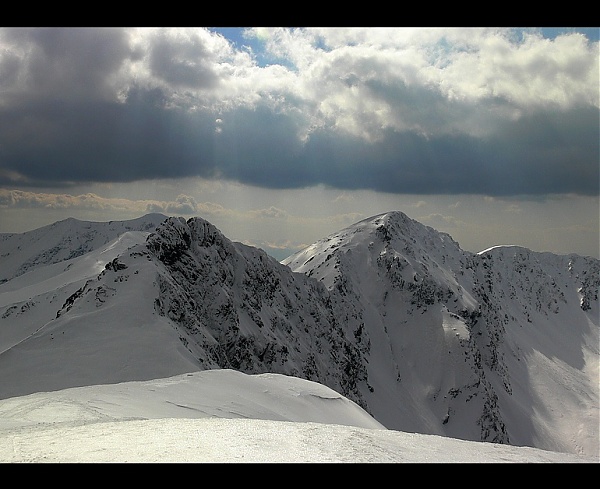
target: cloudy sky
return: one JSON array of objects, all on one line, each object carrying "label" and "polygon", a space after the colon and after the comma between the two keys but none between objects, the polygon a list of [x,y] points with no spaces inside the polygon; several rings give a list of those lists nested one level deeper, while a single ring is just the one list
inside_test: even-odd
[{"label": "cloudy sky", "polygon": [[263,248],[279,260],[324,236],[366,217],[395,209],[450,235],[466,250],[476,252],[497,244],[517,244],[536,250],[599,256],[599,29],[421,28],[11,28],[0,28],[0,232],[23,232],[68,217],[99,221],[130,219],[152,211],[187,217],[198,215],[215,224],[228,238]]}]

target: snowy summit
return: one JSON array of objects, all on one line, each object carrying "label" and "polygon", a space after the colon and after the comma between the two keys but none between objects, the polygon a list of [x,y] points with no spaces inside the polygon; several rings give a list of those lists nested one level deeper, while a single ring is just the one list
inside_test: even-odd
[{"label": "snowy summit", "polygon": [[368,218],[327,237],[279,263],[260,249],[233,242],[206,220],[149,215],[132,221],[97,223],[69,220],[22,234],[0,235],[0,438],[0,460],[8,462],[136,461],[147,462],[599,462],[599,260],[588,257],[534,252],[521,247],[501,246],[476,254],[465,251],[449,236],[396,211]]}]

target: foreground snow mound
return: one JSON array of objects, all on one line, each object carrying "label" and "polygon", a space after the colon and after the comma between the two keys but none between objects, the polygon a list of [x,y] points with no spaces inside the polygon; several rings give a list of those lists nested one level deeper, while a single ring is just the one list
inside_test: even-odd
[{"label": "foreground snow mound", "polygon": [[386,429],[382,425],[354,403],[324,385],[298,378],[275,374],[248,375],[234,370],[209,370],[148,381],[89,386],[35,394],[0,401],[0,429],[31,426],[54,425],[65,423],[90,423],[139,419],[170,418],[248,418],[281,421],[303,421],[354,426],[373,429]]},{"label": "foreground snow mound", "polygon": [[[600,261],[589,257],[534,252],[518,246],[496,247],[477,254],[464,251],[450,236],[423,225],[396,211],[365,219],[327,237],[280,264],[260,249],[230,241],[213,225],[201,218],[166,218],[152,230],[129,230],[81,255],[83,242],[92,247],[94,232],[84,239],[79,234],[89,226],[80,222],[64,235],[47,227],[50,249],[42,250],[38,234],[25,268],[11,252],[17,270],[27,271],[0,284],[0,399],[75,387],[160,379],[195,371],[229,369],[250,374],[274,373],[318,382],[354,402],[388,429],[594,456],[599,453],[599,311]],[[113,231],[131,227],[111,223]],[[69,251],[61,248],[68,243],[76,245]]]},{"label": "foreground snow mound", "polygon": [[41,393],[0,401],[0,463],[30,462],[65,463],[94,462],[120,463],[124,462],[159,463],[204,462],[237,463],[278,462],[343,463],[458,462],[591,463],[597,460],[570,454],[543,451],[539,449],[463,441],[445,437],[399,432],[386,429],[355,404],[326,387],[306,380],[274,374],[248,375],[230,370],[212,370],[150,381],[83,387],[48,393]]}]

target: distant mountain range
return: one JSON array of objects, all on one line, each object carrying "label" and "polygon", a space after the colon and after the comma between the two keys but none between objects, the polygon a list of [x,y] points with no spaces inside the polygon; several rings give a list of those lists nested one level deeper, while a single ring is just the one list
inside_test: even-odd
[{"label": "distant mountain range", "polygon": [[261,249],[228,240],[214,225],[199,217],[186,219],[153,214],[131,221],[95,223],[70,219],[26,233],[0,235],[0,399],[80,386],[162,378],[198,370],[233,369],[248,373],[278,373],[318,382],[351,399],[389,429],[595,456],[599,453],[599,316],[600,260],[590,257],[535,252],[518,246],[500,246],[475,254],[463,250],[451,237],[395,211],[368,218],[327,237],[278,263]]}]

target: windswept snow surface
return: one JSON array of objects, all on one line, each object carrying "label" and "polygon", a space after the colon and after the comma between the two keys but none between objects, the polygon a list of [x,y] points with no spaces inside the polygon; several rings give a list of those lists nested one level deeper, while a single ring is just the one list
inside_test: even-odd
[{"label": "windswept snow surface", "polygon": [[387,430],[355,404],[325,386],[305,380],[275,374],[249,375],[230,370],[211,370],[150,381],[82,387],[47,393],[39,393],[0,401],[0,463],[179,463],[183,462],[230,463],[595,463],[593,458],[523,447],[464,441],[444,437]]},{"label": "windswept snow surface", "polygon": [[[133,230],[130,222],[103,224],[68,221],[27,233],[6,237],[0,265],[0,378],[0,461],[148,461],[529,462],[599,462],[599,390],[598,259],[533,252],[521,247],[495,247],[478,255],[464,252],[452,238],[394,211],[359,222],[278,263],[260,250],[230,241],[205,220],[168,219],[154,231],[156,214]],[[238,361],[245,369],[222,365]],[[485,443],[497,435],[502,443]],[[313,385],[299,376],[312,376]]]},{"label": "windswept snow surface", "polygon": [[155,229],[157,225],[167,218],[161,214],[149,214],[136,219],[125,221],[93,222],[70,218],[24,233],[0,233],[0,284],[42,265],[47,265],[60,262],[81,256],[106,244],[128,231],[138,231],[149,232]]},{"label": "windswept snow surface", "polygon": [[83,255],[83,256],[39,267],[19,276],[0,286],[0,307],[14,303],[23,302],[34,297],[74,284],[80,284],[86,280],[96,276],[104,269],[106,264],[134,245],[142,243],[150,233],[138,231],[128,231],[117,237],[106,245]]}]

